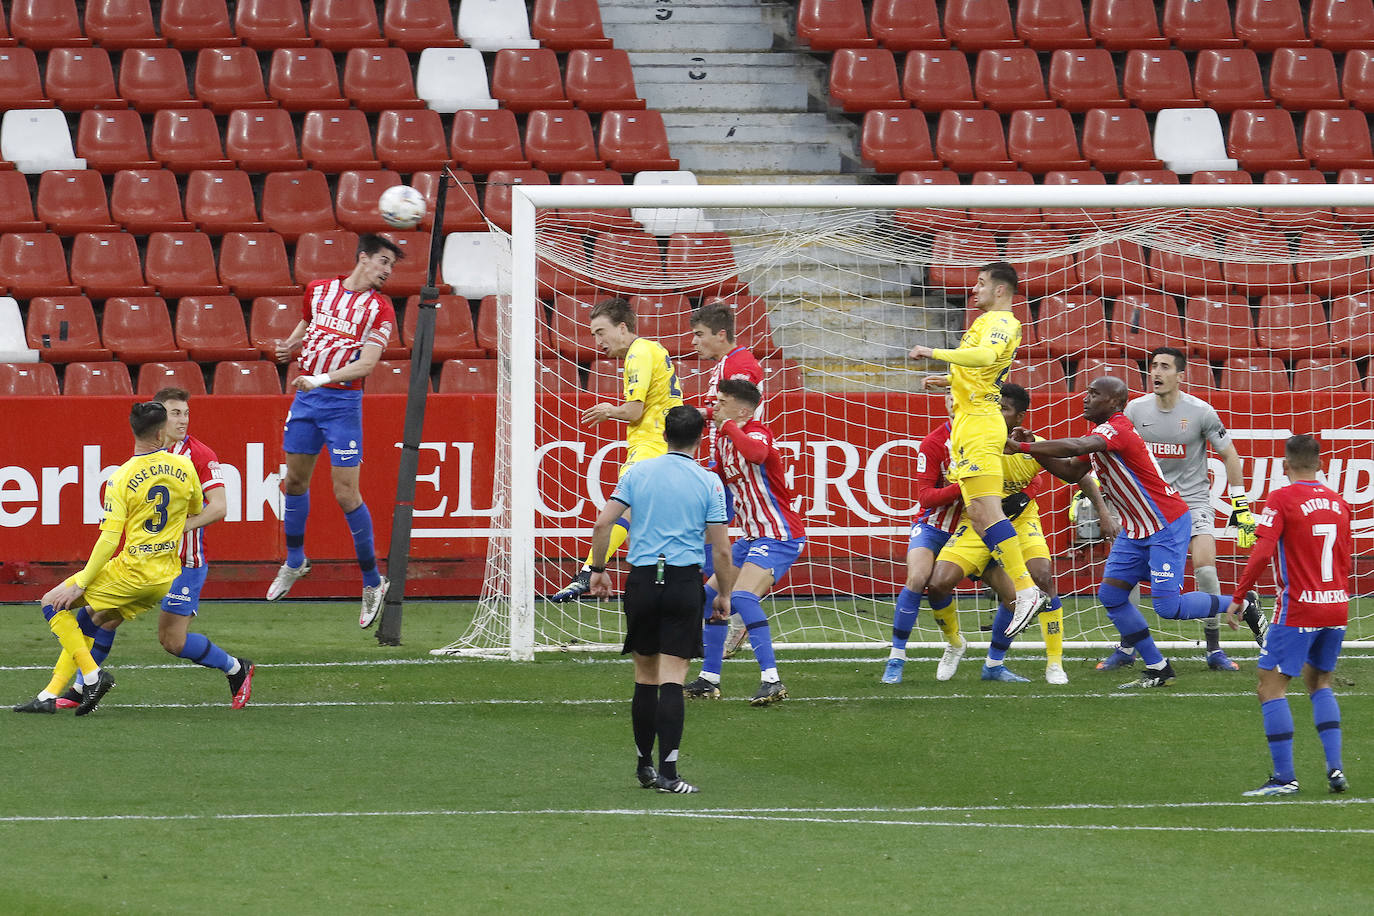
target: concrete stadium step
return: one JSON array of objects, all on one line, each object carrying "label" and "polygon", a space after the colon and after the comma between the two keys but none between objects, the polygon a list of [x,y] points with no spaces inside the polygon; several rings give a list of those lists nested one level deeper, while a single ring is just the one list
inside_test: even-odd
[{"label": "concrete stadium step", "polygon": [[676,3],[671,0],[652,2],[629,0],[602,0],[600,8],[603,25],[620,24],[687,24],[691,25],[748,24],[764,24],[768,21],[763,9],[755,2],[748,0],[723,0],[719,2],[702,2],[695,0],[689,3]]},{"label": "concrete stadium step", "polygon": [[700,173],[725,170],[741,176],[758,176],[778,172],[823,174],[840,171],[843,166],[842,154],[833,141],[769,142],[727,142],[671,140],[672,155],[679,159],[682,168]]},{"label": "concrete stadium step", "polygon": [[606,35],[613,40],[617,47],[638,51],[686,51],[697,52],[702,50],[742,52],[771,50],[774,43],[774,30],[762,23],[684,23],[669,21],[643,23],[607,21],[603,7],[603,24]]}]

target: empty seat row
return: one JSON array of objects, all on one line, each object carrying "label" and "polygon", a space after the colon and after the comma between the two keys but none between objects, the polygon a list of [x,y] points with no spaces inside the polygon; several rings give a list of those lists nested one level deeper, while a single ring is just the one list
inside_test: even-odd
[{"label": "empty seat row", "polygon": [[567,41],[580,42],[577,47],[607,47],[596,0],[535,0],[531,16],[522,0],[386,0],[379,22],[377,2],[369,0],[236,0],[232,18],[226,0],[162,0],[156,29],[149,0],[85,0],[84,19],[79,15],[76,0],[13,0],[8,25],[0,14],[0,43],[18,43],[35,49],[96,44],[110,49],[171,46],[185,50],[243,45],[265,50],[318,45],[340,49],[391,44],[407,50],[470,45],[484,50],[537,47],[541,40],[560,50]]},{"label": "empty seat row", "polygon": [[[1297,361],[1291,373],[1282,361],[1275,357],[1229,357],[1221,361],[1216,372],[1208,362],[1190,364],[1188,371],[1189,388],[1262,395],[1291,392],[1310,393],[1326,391],[1353,392],[1370,390],[1371,381],[1362,380],[1357,363],[1350,359],[1302,359]],[[1026,360],[1015,364],[1008,378],[1032,389],[1041,388],[1084,390],[1092,380],[1105,376],[1117,378],[1126,383],[1132,392],[1149,390],[1148,380],[1140,362],[1116,357],[1085,357],[1076,362],[1076,371],[1068,373],[1060,359]]]},{"label": "empty seat row", "polygon": [[[969,51],[1027,46],[1039,50],[1100,46],[1110,49],[1178,47],[1182,49],[1248,47],[1259,50],[1316,43],[1333,50],[1374,46],[1374,3],[1364,0],[1165,0],[1161,18],[1157,13],[1155,0],[1092,0],[1085,18],[1082,0],[1018,0],[1014,22],[1007,0],[872,0],[871,19],[866,21],[861,0],[800,0],[797,13],[798,39],[815,50],[875,47],[898,50],[956,47]],[[1303,7],[1310,11],[1304,27]]]}]

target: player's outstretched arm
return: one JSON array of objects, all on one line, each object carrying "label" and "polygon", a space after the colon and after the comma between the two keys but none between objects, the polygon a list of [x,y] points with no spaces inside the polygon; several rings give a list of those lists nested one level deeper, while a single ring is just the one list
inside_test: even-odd
[{"label": "player's outstretched arm", "polygon": [[310,376],[298,376],[292,384],[299,390],[308,391],[326,384],[346,382],[367,377],[373,371],[380,360],[384,348],[376,344],[365,344],[356,360],[342,367],[329,372]]},{"label": "player's outstretched arm", "polygon": [[205,527],[223,519],[227,513],[227,499],[225,489],[221,487],[217,487],[204,496],[205,502],[201,512],[194,515],[188,515],[184,527],[185,532]]},{"label": "player's outstretched arm", "polygon": [[1278,535],[1271,535],[1267,529],[1264,535],[1260,536],[1256,545],[1250,554],[1240,580],[1233,591],[1233,599],[1226,611],[1226,619],[1229,627],[1234,630],[1239,628],[1239,615],[1244,606],[1241,600],[1246,593],[1253,589],[1262,574],[1269,566],[1277,551],[1278,543]]},{"label": "player's outstretched arm", "polygon": [[1033,441],[1019,441],[1017,430],[1009,440],[1005,449],[1009,452],[1018,452],[1031,455],[1048,471],[1066,482],[1078,483],[1091,469],[1086,462],[1068,460],[1106,449],[1106,442],[1101,437],[1093,436],[1066,439]]},{"label": "player's outstretched arm", "polygon": [[643,415],[644,409],[644,402],[639,400],[631,400],[618,405],[607,403],[601,403],[594,405],[582,413],[581,422],[584,426],[596,425],[607,420],[615,420],[633,424],[638,422]]}]

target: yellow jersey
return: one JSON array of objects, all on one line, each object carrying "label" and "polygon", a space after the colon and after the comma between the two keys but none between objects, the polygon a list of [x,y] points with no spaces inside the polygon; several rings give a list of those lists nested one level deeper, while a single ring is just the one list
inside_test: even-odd
[{"label": "yellow jersey", "polygon": [[666,444],[663,438],[666,414],[672,407],[684,405],[681,390],[671,359],[666,349],[655,341],[640,336],[630,346],[624,360],[624,398],[626,402],[639,401],[643,403],[644,409],[639,420],[628,425],[626,435],[627,450],[632,454],[639,448],[666,453]]},{"label": "yellow jersey", "polygon": [[[1012,455],[1002,455],[1002,462],[1003,492],[1007,496],[1022,492],[1043,469],[1039,462],[1025,452]],[[1034,441],[1045,441],[1040,437],[1036,436]]]},{"label": "yellow jersey", "polygon": [[112,573],[128,583],[170,581],[180,573],[180,544],[187,515],[200,514],[204,506],[201,482],[190,458],[160,450],[149,454],[134,456],[117,469],[106,485],[103,517],[100,526],[101,530],[124,534],[124,546],[111,561]]},{"label": "yellow jersey", "polygon": [[989,348],[995,352],[991,365],[972,367],[951,364],[949,372],[956,413],[969,415],[992,415],[1000,412],[1000,385],[1013,360],[1021,338],[1021,325],[1010,311],[989,311],[980,315],[963,335],[958,349]]}]

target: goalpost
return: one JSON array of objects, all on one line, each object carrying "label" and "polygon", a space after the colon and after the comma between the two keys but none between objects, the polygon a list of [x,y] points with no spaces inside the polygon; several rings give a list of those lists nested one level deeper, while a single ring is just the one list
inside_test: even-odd
[{"label": "goalpost", "polygon": [[[1150,390],[1141,365],[1155,346],[1175,346],[1189,355],[1183,388],[1215,406],[1242,456],[1249,497],[1259,501],[1282,481],[1282,442],[1292,432],[1319,435],[1328,482],[1355,505],[1357,554],[1374,539],[1374,395],[1374,365],[1374,296],[1366,234],[1374,229],[1374,187],[1366,185],[606,186],[515,186],[507,295],[487,299],[482,308],[499,308],[499,379],[492,525],[484,593],[470,629],[436,654],[479,654],[529,660],[535,651],[618,648],[622,635],[619,601],[547,602],[581,568],[595,515],[613,487],[623,452],[624,425],[579,426],[580,412],[595,402],[620,400],[619,363],[594,350],[585,322],[592,303],[611,295],[633,295],[641,335],[659,340],[672,352],[687,404],[699,403],[711,365],[692,352],[688,315],[701,304],[719,299],[733,306],[739,339],[765,366],[763,413],[790,464],[809,539],[803,557],[765,603],[778,647],[881,647],[887,643],[913,514],[916,444],[944,420],[943,397],[923,391],[920,380],[945,366],[906,359],[912,345],[955,346],[969,319],[966,296],[980,266],[997,259],[1012,262],[1021,277],[1022,346],[1008,378],[1031,392],[1030,426],[1046,437],[1082,435],[1081,393],[1091,379],[1108,373],[1126,379],[1134,396]],[[1115,645],[1115,632],[1094,595],[1106,552],[1089,525],[1070,522],[1070,487],[1054,481],[1039,501],[1064,604],[1067,645],[1091,648]],[[1212,456],[1212,499],[1223,593],[1236,581],[1245,559],[1228,528],[1224,470]],[[1177,649],[1201,646],[1201,624],[1149,618],[1161,645]],[[994,605],[976,589],[956,596],[963,630],[976,635]],[[1374,616],[1353,602],[1348,641],[1374,646]],[[927,611],[910,645],[943,645]],[[1034,626],[1019,645],[1037,646]]]}]

